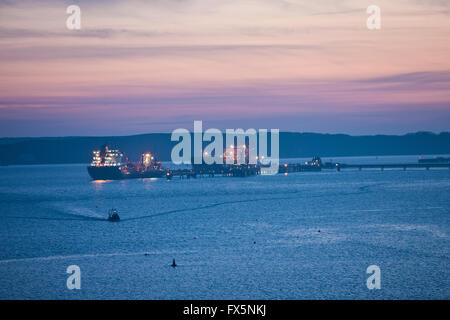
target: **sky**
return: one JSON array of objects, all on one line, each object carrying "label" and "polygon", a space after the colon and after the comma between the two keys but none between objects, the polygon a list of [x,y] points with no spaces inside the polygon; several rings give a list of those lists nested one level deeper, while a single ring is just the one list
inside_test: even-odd
[{"label": "sky", "polygon": [[[203,120],[203,128],[265,128],[286,131],[354,134],[402,134],[419,131],[450,132],[450,1],[438,0],[177,0],[4,1],[0,0],[0,137],[79,136],[127,135],[154,132],[171,132],[178,128],[193,129],[193,120]],[[81,9],[81,30],[69,30],[66,26],[66,7],[76,3]],[[378,5],[381,10],[381,29],[369,30],[366,25],[368,5]]]}]

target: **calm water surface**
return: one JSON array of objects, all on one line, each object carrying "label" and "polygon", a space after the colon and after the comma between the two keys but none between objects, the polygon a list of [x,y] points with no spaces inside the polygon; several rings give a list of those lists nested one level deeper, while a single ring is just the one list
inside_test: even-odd
[{"label": "calm water surface", "polygon": [[[0,167],[0,299],[311,299],[450,299],[450,169],[419,170],[351,170],[240,178],[226,178],[222,177],[184,180],[147,179],[91,182],[84,165],[60,165],[56,166],[22,166]],[[366,267],[374,264],[382,268],[381,290],[368,290],[366,286]],[[79,265],[82,275],[81,290],[68,290],[66,286],[66,268],[71,264]],[[347,163],[416,162],[417,157],[383,157],[347,158]],[[111,206],[118,209],[122,219],[119,224],[104,220]],[[178,268],[169,267],[174,257]]]}]

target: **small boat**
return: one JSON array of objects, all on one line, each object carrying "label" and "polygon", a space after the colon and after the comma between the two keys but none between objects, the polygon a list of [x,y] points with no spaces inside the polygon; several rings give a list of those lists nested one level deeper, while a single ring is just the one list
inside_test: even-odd
[{"label": "small boat", "polygon": [[121,221],[120,220],[120,218],[118,213],[116,209],[111,209],[110,211],[109,209],[108,216],[108,221],[115,222]]}]

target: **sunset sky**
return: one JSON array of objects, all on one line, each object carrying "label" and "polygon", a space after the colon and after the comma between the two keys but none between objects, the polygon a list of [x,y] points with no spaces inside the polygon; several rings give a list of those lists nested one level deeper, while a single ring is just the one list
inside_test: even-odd
[{"label": "sunset sky", "polygon": [[[361,134],[401,134],[417,131],[450,131],[450,1],[438,0],[322,0],[222,0],[86,1],[0,1],[0,137],[24,136],[121,135],[154,132],[170,132],[177,128],[192,128],[194,120],[203,120],[205,128],[278,128],[283,131]],[[66,25],[66,6],[77,3],[81,9],[81,30],[67,30]],[[366,8],[373,3],[381,8],[381,30],[368,30]]]}]

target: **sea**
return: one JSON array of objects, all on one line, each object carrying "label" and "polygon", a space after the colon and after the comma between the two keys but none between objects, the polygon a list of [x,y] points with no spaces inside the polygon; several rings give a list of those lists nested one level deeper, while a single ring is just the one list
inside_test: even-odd
[{"label": "sea", "polygon": [[[450,169],[374,169],[309,172],[239,178],[217,176],[192,179],[140,179],[116,181],[91,181],[84,164],[65,165],[0,166],[0,299],[450,299]],[[337,157],[331,160],[343,163],[416,163],[419,156]],[[79,267],[79,289],[67,285],[72,275],[70,265]],[[116,223],[107,221],[107,211],[112,208],[117,209],[122,220]],[[378,287],[368,285],[374,275],[370,266],[376,266]],[[285,162],[294,162],[306,159],[289,159]],[[174,258],[177,266],[171,267]]]}]

